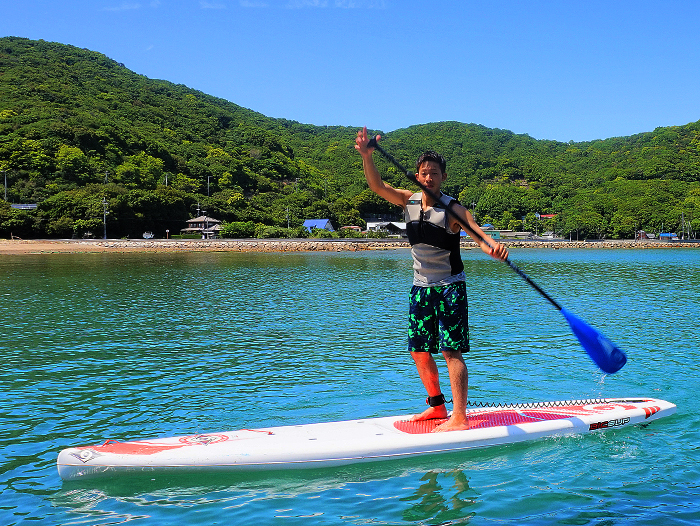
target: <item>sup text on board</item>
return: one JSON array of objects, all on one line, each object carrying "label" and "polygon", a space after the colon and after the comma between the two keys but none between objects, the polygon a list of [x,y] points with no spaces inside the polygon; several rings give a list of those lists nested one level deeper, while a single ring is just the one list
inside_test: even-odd
[{"label": "sup text on board", "polygon": [[593,430],[624,426],[631,421],[629,417],[624,417],[626,418],[617,419],[594,423],[590,424],[589,430]]}]

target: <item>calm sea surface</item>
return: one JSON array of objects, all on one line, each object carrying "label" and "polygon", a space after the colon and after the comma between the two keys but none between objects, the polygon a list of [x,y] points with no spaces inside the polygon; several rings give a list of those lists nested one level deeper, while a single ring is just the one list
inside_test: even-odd
[{"label": "calm sea surface", "polygon": [[[246,428],[403,414],[423,410],[425,396],[405,347],[407,296],[411,278],[410,255],[406,250],[352,253],[267,254],[202,253],[182,254],[63,254],[0,256],[0,524],[88,525],[139,524],[363,525],[454,524],[676,525],[700,523],[700,337],[699,332],[700,252],[696,249],[646,250],[512,250],[511,259],[565,306],[627,350],[629,362],[617,375],[605,376],[594,367],[559,313],[508,268],[476,250],[463,250],[468,277],[472,350],[468,357],[472,401],[507,402],[650,395],[677,403],[678,414],[648,425],[591,435],[562,437],[459,454],[319,470],[257,474],[153,475],[95,482],[61,483],[55,465],[58,450],[68,446]],[[449,389],[443,361],[442,372],[446,395]]]}]

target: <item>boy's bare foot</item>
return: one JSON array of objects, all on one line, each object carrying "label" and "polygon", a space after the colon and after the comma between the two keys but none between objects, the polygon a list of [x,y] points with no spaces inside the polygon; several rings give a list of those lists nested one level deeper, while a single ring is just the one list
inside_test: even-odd
[{"label": "boy's bare foot", "polygon": [[456,418],[454,413],[447,421],[439,425],[431,431],[434,432],[441,432],[461,430],[465,430],[470,428],[470,426],[468,418]]},{"label": "boy's bare foot", "polygon": [[447,409],[444,404],[443,405],[432,407],[430,407],[420,414],[414,416],[409,420],[414,421],[418,421],[434,419],[442,419],[447,418],[448,414]]}]

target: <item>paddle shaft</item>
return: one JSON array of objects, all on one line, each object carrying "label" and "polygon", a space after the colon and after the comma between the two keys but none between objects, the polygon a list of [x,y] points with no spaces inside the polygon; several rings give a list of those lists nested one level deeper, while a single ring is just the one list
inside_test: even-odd
[{"label": "paddle shaft", "polygon": [[[401,165],[394,157],[380,146],[374,136],[368,143],[368,147],[372,147],[378,151],[398,169],[405,174],[407,178],[418,186],[427,195],[435,202],[439,202],[439,197],[433,192],[418,181],[415,174]],[[558,310],[562,311],[562,306],[533,281],[528,275],[507,258],[503,261],[515,272]],[[491,244],[482,236],[476,232],[452,209],[453,204],[451,201],[446,208],[447,213],[457,220],[466,233],[476,241],[485,243],[489,247],[493,248]]]}]

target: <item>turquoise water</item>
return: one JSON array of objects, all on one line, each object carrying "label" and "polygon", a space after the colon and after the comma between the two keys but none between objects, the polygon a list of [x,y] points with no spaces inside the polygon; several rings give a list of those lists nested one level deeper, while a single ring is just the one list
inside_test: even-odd
[{"label": "turquoise water", "polygon": [[[67,446],[254,427],[403,414],[423,410],[425,395],[405,349],[407,295],[410,282],[410,256],[406,251],[290,254],[59,254],[0,256],[0,496],[0,524],[319,524],[564,524],[568,525],[693,524],[700,522],[700,483],[698,294],[700,290],[700,253],[696,250],[513,250],[510,257],[556,299],[627,350],[629,362],[617,375],[604,376],[594,367],[560,315],[512,271],[475,250],[462,251],[467,269],[473,350],[468,357],[472,401],[526,401],[650,395],[677,403],[678,414],[649,425],[584,436],[570,436],[458,454],[321,470],[259,474],[154,475],[95,482],[61,483],[55,465],[58,451]],[[441,363],[445,392],[449,395],[446,373]]]}]

